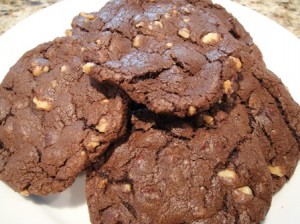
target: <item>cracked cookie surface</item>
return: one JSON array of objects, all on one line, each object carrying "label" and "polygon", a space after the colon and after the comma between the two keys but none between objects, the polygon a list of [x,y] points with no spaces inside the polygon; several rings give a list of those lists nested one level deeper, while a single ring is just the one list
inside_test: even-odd
[{"label": "cracked cookie surface", "polygon": [[270,174],[262,152],[260,139],[251,134],[247,109],[244,105],[239,105],[228,114],[221,111],[215,117],[214,128],[195,128],[191,122],[171,120],[167,122],[142,114],[136,116],[132,119],[133,127],[133,133],[126,139],[115,145],[104,161],[100,161],[87,175],[86,192],[91,220],[92,224],[101,223],[244,223],[258,223],[262,220],[269,209],[272,195],[272,183]]},{"label": "cracked cookie surface", "polygon": [[[133,132],[127,140],[112,148],[106,162],[101,161],[88,175],[86,190],[92,224],[94,223],[259,223],[264,217],[270,205],[271,194],[277,192],[291,177],[299,159],[299,117],[300,109],[279,79],[266,69],[259,49],[254,45],[250,36],[237,21],[222,8],[207,1],[120,1],[111,1],[99,12],[89,14],[89,19],[84,15],[77,16],[73,21],[72,35],[99,35],[97,41],[99,57],[85,59],[96,64],[90,75],[101,82],[120,86],[136,102],[144,105],[154,113],[140,115],[132,118]],[[232,149],[227,148],[225,143],[232,143]],[[195,172],[201,175],[195,181]],[[184,120],[174,116],[189,117]],[[239,171],[240,166],[247,170]],[[214,201],[214,196],[220,199]],[[208,182],[215,180],[220,182]]]},{"label": "cracked cookie surface", "polygon": [[100,81],[119,86],[136,102],[146,105],[149,109],[157,113],[176,115],[182,117],[191,115],[190,111],[198,112],[206,110],[221,99],[224,93],[223,87],[224,81],[230,81],[234,87],[238,81],[238,74],[242,66],[238,53],[245,50],[257,58],[261,58],[260,52],[255,48],[250,37],[232,16],[227,13],[222,7],[215,5],[208,1],[203,1],[195,3],[191,1],[173,1],[169,0],[161,1],[112,1],[97,13],[81,14],[74,19],[72,34],[76,36],[84,33],[101,34],[109,39],[108,43],[102,38],[98,39],[100,57],[88,59],[97,65],[89,75]]},{"label": "cracked cookie surface", "polygon": [[[262,150],[272,175],[274,192],[278,191],[287,180],[291,177],[298,162],[300,143],[299,106],[292,98],[280,80],[266,68],[259,50],[253,42],[250,36],[233,16],[228,13],[221,7],[208,1],[167,1],[114,1],[110,2],[98,12],[89,14],[89,20],[85,14],[76,17],[73,21],[73,35],[84,35],[94,37],[98,35],[93,41],[97,43],[99,58],[86,58],[98,64],[90,75],[102,82],[119,86],[125,90],[133,100],[144,105],[156,113],[185,117],[205,114],[204,122],[213,123],[213,117],[204,113],[225,101],[235,102],[235,98],[239,99],[247,108],[255,134],[264,144]],[[121,20],[117,18],[125,14]]]},{"label": "cracked cookie surface", "polygon": [[291,177],[296,167],[299,157],[300,141],[299,128],[300,116],[294,116],[300,113],[299,105],[294,101],[280,80],[276,76],[266,69],[262,62],[256,61],[252,59],[246,54],[241,54],[241,59],[245,62],[242,72],[243,75],[236,93],[241,102],[246,105],[253,129],[253,134],[259,138],[262,144],[261,150],[268,164],[269,169],[272,176],[274,193],[280,189]]},{"label": "cracked cookie surface", "polygon": [[62,191],[73,183],[79,173],[85,169],[88,163],[103,153],[110,144],[124,134],[127,121],[127,102],[121,95],[118,89],[102,87],[94,80],[83,74],[90,68],[82,63],[82,48],[75,37],[67,37],[65,38],[58,38],[51,42],[43,44],[26,53],[11,69],[2,83],[0,89],[0,178],[16,191],[24,195],[34,194],[43,195]]}]

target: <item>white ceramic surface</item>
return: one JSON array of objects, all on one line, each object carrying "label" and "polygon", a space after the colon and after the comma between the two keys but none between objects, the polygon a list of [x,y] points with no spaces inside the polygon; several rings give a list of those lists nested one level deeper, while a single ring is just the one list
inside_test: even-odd
[{"label": "white ceramic surface", "polygon": [[[85,203],[84,186],[84,175],[81,175],[72,187],[61,194],[44,197],[23,197],[13,191],[0,181],[0,223],[7,224],[74,224],[89,223],[87,207]],[[9,69],[18,59],[25,52],[40,43],[51,40],[56,37],[64,34],[65,29],[69,28],[72,18],[81,11],[95,11],[102,7],[108,0],[65,0],[41,11],[21,22],[0,37],[0,79],[1,81]],[[216,0],[214,1],[222,5],[230,12],[239,19],[239,20],[251,34],[255,42],[259,47],[263,53],[267,66],[280,77],[290,90],[297,102],[300,102],[299,80],[300,74],[300,41],[285,29],[263,16],[249,9],[227,0]],[[300,223],[300,168],[299,165],[293,177],[281,191],[274,196],[271,208],[265,220],[264,224],[283,224],[281,223],[293,224]]]}]

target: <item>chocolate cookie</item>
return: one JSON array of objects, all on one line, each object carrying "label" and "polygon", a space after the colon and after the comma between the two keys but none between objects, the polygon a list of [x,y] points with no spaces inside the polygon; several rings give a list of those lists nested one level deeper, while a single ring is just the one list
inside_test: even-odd
[{"label": "chocolate cookie", "polygon": [[[103,38],[94,41],[99,45],[98,58],[87,58],[88,62],[96,64],[89,75],[100,81],[119,86],[136,102],[145,105],[153,112],[181,116],[192,116],[198,112],[206,110],[223,98],[224,94],[231,94],[223,88],[230,82],[234,88],[238,83],[238,76],[242,67],[240,52],[245,51],[259,59],[261,55],[252,42],[251,38],[237,21],[218,5],[214,5],[209,1],[194,2],[184,0],[178,1],[173,0],[157,1],[112,1],[98,12],[89,14],[83,12],[73,20],[73,30],[69,32],[75,36],[83,33],[102,34]],[[107,37],[110,41],[106,41]]]},{"label": "chocolate cookie", "polygon": [[[254,60],[246,54],[241,53],[241,60],[244,60],[241,79],[239,83],[239,87],[236,93],[243,104],[247,106],[249,115],[251,119],[251,125],[253,128],[253,132],[260,140],[263,146],[261,149],[269,165],[269,168],[273,178],[273,192],[278,191],[282,186],[292,175],[296,166],[298,161],[300,145],[299,146],[300,134],[300,126],[299,128],[300,116],[294,116],[300,113],[300,108],[293,100],[281,81],[276,76],[266,69],[263,63]],[[270,80],[272,80],[272,85],[270,85]],[[265,82],[269,82],[268,86]]]},{"label": "chocolate cookie", "polygon": [[[94,67],[91,75],[100,81],[114,84],[122,87],[134,101],[144,104],[151,110],[155,112],[180,116],[191,116],[213,110],[216,105],[225,101],[235,103],[234,98],[238,98],[247,108],[254,134],[264,142],[263,152],[273,178],[274,184],[273,189],[275,193],[290,178],[297,164],[300,145],[300,123],[299,119],[300,109],[279,79],[266,69],[260,51],[253,43],[250,36],[237,21],[221,7],[213,4],[208,1],[192,1],[190,5],[184,1],[144,1],[128,4],[124,1],[109,3],[97,13],[87,14],[81,14],[73,20],[73,35],[81,35],[85,33],[103,35],[107,38],[100,38],[98,52],[103,57],[89,59],[101,65]],[[200,73],[208,66],[212,66],[203,81]],[[206,38],[201,33],[208,29],[213,30]],[[219,39],[208,44],[202,43],[207,39],[213,39]],[[170,60],[174,62],[171,67],[165,66]],[[111,49],[118,49],[119,54],[113,54]],[[206,116],[207,121],[213,120],[213,116]],[[182,36],[185,30],[189,36]],[[216,68],[220,68],[219,72],[214,73]],[[125,15],[122,19],[117,20],[121,15]],[[160,72],[155,70],[158,65]],[[112,9],[111,15],[107,12]],[[204,56],[205,60],[200,59]]]},{"label": "chocolate cookie", "polygon": [[118,89],[102,86],[84,74],[90,69],[89,65],[84,63],[84,48],[77,43],[81,42],[73,36],[64,38],[58,38],[52,42],[41,45],[28,52],[12,67],[2,83],[0,89],[0,178],[16,191],[24,195],[34,194],[43,195],[62,191],[73,183],[78,174],[92,161],[104,152],[109,145],[124,134],[126,125],[127,102]]},{"label": "chocolate cookie", "polygon": [[106,156],[105,161],[100,161],[92,170],[88,172],[86,190],[91,222],[95,223],[258,223],[262,221],[270,206],[272,194],[272,185],[271,176],[261,150],[261,142],[255,135],[251,135],[251,128],[247,108],[242,105],[238,105],[229,113],[219,111],[214,120],[214,128],[196,128],[191,122],[177,121],[168,122],[169,129],[162,130],[159,122],[149,116],[143,121],[138,119],[139,114],[133,118],[133,132],[128,139],[114,146]]}]

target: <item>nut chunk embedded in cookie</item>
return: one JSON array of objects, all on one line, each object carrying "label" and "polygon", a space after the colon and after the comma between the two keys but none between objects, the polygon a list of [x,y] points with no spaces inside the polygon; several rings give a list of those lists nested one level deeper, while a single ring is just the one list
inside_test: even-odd
[{"label": "nut chunk embedded in cookie", "polygon": [[[142,114],[135,114],[133,120],[133,132],[128,139],[117,144],[106,158],[106,162],[100,161],[101,164],[88,171],[86,186],[87,200],[92,223],[222,223],[260,223],[269,209],[272,195],[271,175],[260,148],[260,141],[255,137],[247,138],[249,129],[248,122],[247,109],[243,106],[239,106],[228,114],[227,118],[217,122],[214,129],[198,128],[194,130],[190,128],[191,124],[187,121],[174,120],[170,122],[150,113],[139,116]],[[152,124],[149,129],[148,124]]]},{"label": "nut chunk embedded in cookie", "polygon": [[[203,1],[192,4],[187,0],[175,1],[168,1],[129,1],[130,4],[125,1],[111,1],[98,12],[93,13],[93,20],[86,20],[81,14],[74,18],[72,31],[74,36],[88,35],[96,37],[93,42],[99,43],[97,51],[98,57],[90,56],[89,60],[97,65],[87,74],[101,82],[109,83],[121,87],[130,97],[135,102],[146,105],[148,109],[156,113],[174,115],[182,117],[193,116],[190,109],[200,112],[208,109],[222,100],[225,94],[229,96],[234,93],[239,81],[239,76],[242,71],[242,63],[240,56],[242,51],[254,54],[261,55],[251,48],[252,44],[251,37],[245,32],[241,26],[234,24],[232,16],[225,13],[223,9],[214,5],[209,1]],[[224,82],[228,84],[229,80],[233,88],[226,88],[224,93]]]},{"label": "nut chunk embedded in cookie", "polygon": [[113,142],[123,135],[125,131],[127,107],[126,101],[117,89],[101,87],[97,82],[86,75],[92,68],[94,64],[86,64],[81,53],[82,48],[77,38],[73,37],[56,38],[53,42],[41,45],[26,53],[11,69],[2,83],[0,89],[0,179],[22,195],[27,196],[31,194],[44,195],[62,191],[73,183],[79,173],[85,169],[89,163],[105,152],[106,148]]}]

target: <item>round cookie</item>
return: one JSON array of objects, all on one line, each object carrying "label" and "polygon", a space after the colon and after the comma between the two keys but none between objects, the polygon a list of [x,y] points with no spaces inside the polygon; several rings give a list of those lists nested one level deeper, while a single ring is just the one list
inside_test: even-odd
[{"label": "round cookie", "polygon": [[[203,1],[191,4],[186,0],[176,1],[168,0],[164,1],[112,1],[97,13],[82,13],[74,19],[71,34],[76,36],[86,33],[108,36],[111,41],[106,42],[104,37],[94,41],[99,44],[98,57],[86,59],[95,64],[89,75],[100,81],[119,86],[137,103],[143,104],[156,113],[160,113],[181,116],[191,116],[200,111],[206,110],[223,98],[224,94],[231,94],[231,90],[223,88],[230,86],[235,87],[238,82],[238,75],[242,67],[239,52],[244,51],[261,59],[260,53],[253,45],[251,38],[236,21],[219,6],[215,5],[208,1]],[[115,44],[122,39],[121,44]]]},{"label": "round cookie", "polygon": [[[208,1],[192,1],[194,7],[182,1],[160,1],[155,3],[147,1],[141,1],[144,10],[140,13],[140,5],[134,2],[128,4],[124,1],[111,1],[99,12],[88,14],[82,13],[73,20],[73,35],[89,35],[93,37],[97,35],[98,52],[101,57],[87,59],[100,64],[100,66],[96,66],[91,73],[96,79],[121,86],[133,100],[146,105],[151,111],[181,116],[190,116],[207,110],[212,110],[221,101],[229,101],[236,97],[246,105],[253,129],[253,134],[257,136],[263,144],[262,150],[273,178],[273,191],[276,192],[292,175],[297,164],[300,146],[299,104],[295,103],[282,83],[276,76],[266,69],[260,51],[253,43],[250,36],[237,21],[221,7],[213,4]],[[118,73],[107,67],[107,63],[111,63],[120,70],[122,66],[119,62],[133,51],[152,54],[153,52],[165,56],[171,51],[173,56],[177,45],[163,45],[168,40],[162,38],[168,36],[170,27],[178,27],[171,23],[177,19],[181,19],[193,28],[193,22],[204,28],[212,24],[219,24],[218,30],[225,37],[216,45],[212,44],[208,46],[192,41],[192,36],[180,44],[179,48],[188,44],[197,45],[200,52],[210,63],[224,61],[225,66],[229,63],[231,67],[221,73],[231,77],[223,82],[217,101],[200,108],[193,105],[187,106],[185,97],[192,99],[187,93],[184,97],[177,95],[182,89],[192,92],[194,87],[203,92],[203,82],[188,82],[188,78],[183,78],[178,70],[173,67],[159,74],[151,72],[147,74],[140,79],[127,74],[127,67],[125,72]],[[181,67],[188,66],[196,57],[195,51],[180,58]],[[128,69],[134,69],[138,72],[142,71],[139,66],[144,66],[145,62],[141,65],[138,54],[131,58],[134,62]],[[146,42],[141,41],[141,46],[135,46],[139,41],[138,35],[144,35],[147,40]],[[171,13],[165,11],[171,3],[176,4]],[[159,21],[155,20],[151,25],[151,18],[161,13]],[[192,19],[198,15],[194,15],[198,11],[203,12],[196,22]],[[166,58],[160,58],[153,66],[157,66]],[[154,10],[155,4],[162,6],[160,10]],[[117,21],[117,17],[125,14],[122,20]],[[136,19],[144,20],[134,26]],[[176,110],[183,105],[187,110]],[[173,104],[166,103],[165,98]],[[193,103],[201,102],[193,99]],[[200,22],[206,20],[206,25]],[[184,52],[180,49],[178,55]],[[201,96],[198,91],[196,97]],[[207,116],[208,121],[213,118]],[[166,92],[169,97],[164,97]],[[126,18],[129,22],[125,24]],[[171,31],[170,35],[175,35]],[[109,49],[119,49],[114,51]]]},{"label": "round cookie", "polygon": [[190,123],[184,126],[182,122],[170,122],[168,130],[160,130],[160,125],[154,122],[149,128],[149,117],[142,121],[137,118],[133,118],[134,129],[132,134],[126,139],[114,146],[111,153],[106,154],[105,161],[101,160],[87,175],[86,195],[92,223],[258,223],[263,220],[270,206],[272,194],[272,185],[271,176],[260,148],[261,144],[257,137],[248,135],[251,130],[246,107],[240,104],[228,114],[220,111],[214,121],[215,128],[196,128]]},{"label": "round cookie", "polygon": [[88,67],[84,66],[83,49],[76,37],[67,37],[65,38],[58,38],[51,42],[40,45],[27,53],[12,67],[2,83],[0,89],[0,179],[5,182],[16,191],[24,195],[34,194],[43,195],[62,191],[73,183],[78,174],[85,169],[89,162],[94,160],[105,151],[108,146],[124,134],[127,123],[127,102],[118,89],[109,87],[104,87],[84,74]]}]

